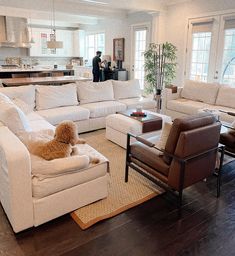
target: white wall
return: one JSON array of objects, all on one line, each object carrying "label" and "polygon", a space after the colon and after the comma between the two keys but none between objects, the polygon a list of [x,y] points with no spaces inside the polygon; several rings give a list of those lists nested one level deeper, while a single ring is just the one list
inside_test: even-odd
[{"label": "white wall", "polygon": [[166,30],[165,37],[166,35],[166,40],[174,44],[178,49],[178,60],[177,58],[178,65],[177,76],[174,82],[178,86],[182,85],[184,80],[185,58],[185,54],[187,35],[187,26],[188,18],[198,16],[198,17],[211,14],[214,12],[235,9],[235,0],[196,0],[176,5],[169,6],[167,12],[166,17]]},{"label": "white wall", "polygon": [[[152,20],[152,16],[144,13],[134,13],[129,15],[124,19],[105,19],[101,21],[96,25],[89,25],[83,26],[80,28],[84,29],[86,33],[95,32],[105,32],[105,51],[103,54],[107,55],[111,55],[112,59],[113,57],[113,39],[116,38],[125,38],[125,60],[123,63],[123,68],[125,68],[129,71],[130,70],[131,60],[131,52],[132,48],[131,41],[131,25],[137,24],[140,23],[149,22]],[[115,65],[114,61],[111,66]]]}]

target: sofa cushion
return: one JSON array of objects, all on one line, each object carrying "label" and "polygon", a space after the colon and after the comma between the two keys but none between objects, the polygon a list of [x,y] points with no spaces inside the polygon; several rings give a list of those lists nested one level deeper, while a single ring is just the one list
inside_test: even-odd
[{"label": "sofa cushion", "polygon": [[26,113],[26,115],[32,112],[33,112],[30,106],[31,105],[29,105],[19,98],[15,98],[11,100],[13,101],[12,102],[22,110],[25,115]]},{"label": "sofa cushion", "polygon": [[55,126],[54,126],[47,121],[43,119],[39,120],[35,120],[29,121],[31,129],[36,132],[44,130],[49,130],[53,131],[55,130]]},{"label": "sofa cushion", "polygon": [[216,105],[218,105],[228,107],[235,108],[235,88],[223,85],[222,85],[219,90],[218,97],[217,95]]},{"label": "sofa cushion", "polygon": [[126,105],[127,107],[127,109],[135,109],[137,105],[138,106],[142,106],[143,109],[154,109],[156,106],[156,101],[149,98],[139,97],[137,98],[132,98],[117,100],[120,102]]},{"label": "sofa cushion", "polygon": [[1,101],[0,104],[0,121],[10,129],[13,133],[18,134],[22,132],[28,131],[32,131],[29,121],[26,116],[16,105],[9,101],[10,102],[5,101]]},{"label": "sofa cushion", "polygon": [[35,106],[35,86],[33,85],[28,85],[26,86],[12,87],[8,87],[0,88],[0,92],[5,94],[6,95],[11,99],[18,98],[25,102],[26,103],[30,106],[31,110],[34,110]]},{"label": "sofa cushion", "polygon": [[43,117],[49,122],[53,125],[56,125],[65,120],[77,121],[90,119],[89,118],[90,113],[88,109],[78,106],[66,106],[68,107],[63,107],[50,109],[37,111],[38,114]]},{"label": "sofa cushion", "polygon": [[174,111],[175,111],[189,115],[193,114],[197,114],[199,109],[206,108],[208,108],[210,105],[207,104],[202,102],[190,100],[189,99],[179,98],[180,99],[172,100],[168,101],[167,104],[167,109]]},{"label": "sofa cushion", "polygon": [[77,83],[77,87],[78,97],[81,104],[93,103],[94,102],[109,101],[114,100],[114,96],[112,83],[110,80],[106,80],[108,81],[96,83],[94,82],[79,82]]},{"label": "sofa cushion", "polygon": [[69,84],[71,85],[55,86],[36,86],[36,108],[37,110],[41,110],[55,108],[65,106],[71,106],[78,105],[76,84]]},{"label": "sofa cushion", "polygon": [[43,178],[53,177],[64,174],[73,172],[88,167],[89,163],[89,157],[85,155],[79,155],[62,158],[55,159],[48,161],[40,157],[33,155],[31,155],[32,170],[32,174],[35,176],[39,176]]},{"label": "sofa cushion", "polygon": [[113,80],[112,82],[113,84],[114,96],[116,100],[129,98],[133,98],[140,97],[141,95],[141,93],[139,81],[138,79],[134,79],[134,80],[123,81],[119,81]]},{"label": "sofa cushion", "polygon": [[218,94],[219,86],[218,84],[206,83],[195,81],[187,80],[186,79],[185,84],[181,93],[181,96],[184,98],[196,101],[199,101],[210,104],[215,104],[217,95]]},{"label": "sofa cushion", "polygon": [[0,102],[11,102],[10,98],[3,93],[0,92]]},{"label": "sofa cushion", "polygon": [[105,102],[100,102],[85,104],[82,105],[82,107],[88,109],[90,112],[90,117],[93,118],[104,117],[110,114],[114,114],[114,113],[126,110],[126,105],[119,102],[113,101],[103,101]]},{"label": "sofa cushion", "polygon": [[[108,165],[108,160],[102,155],[94,149],[85,143],[84,145],[77,145],[78,150],[83,157],[87,159],[89,157],[87,156],[96,157],[100,159],[100,163],[96,164],[97,165],[91,164],[81,169],[76,169],[76,168],[69,172],[62,174],[57,173],[52,175],[53,173],[43,174],[45,171],[37,160],[35,162],[36,155],[31,159],[32,163],[32,167],[34,175],[32,181],[33,197],[40,198],[44,197],[77,185],[82,184],[103,176],[107,175]],[[49,172],[54,168],[52,164],[51,166],[46,166]],[[41,174],[37,173],[36,169],[41,170]],[[56,159],[63,162],[64,157],[63,159]],[[55,160],[51,161],[41,160],[47,162],[51,162]],[[62,162],[63,167],[66,165]],[[71,157],[67,158],[70,159]],[[43,164],[49,164],[45,163]]]}]

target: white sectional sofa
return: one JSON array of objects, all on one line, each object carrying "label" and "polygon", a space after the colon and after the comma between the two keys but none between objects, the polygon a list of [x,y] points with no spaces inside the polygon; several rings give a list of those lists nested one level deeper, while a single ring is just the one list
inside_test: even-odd
[{"label": "white sectional sofa", "polygon": [[105,128],[105,117],[110,114],[111,114],[141,105],[145,109],[155,111],[155,101],[149,98],[145,98],[141,96],[141,92],[138,80],[120,81],[115,81],[109,80],[101,83],[85,82],[81,82],[77,84],[72,84],[61,86],[25,86],[4,88],[0,88],[0,92],[4,93],[12,99],[18,97],[25,102],[28,103],[34,112],[38,114],[51,124],[56,125],[64,120],[72,120],[78,125],[78,129],[80,133],[94,130],[102,128]]},{"label": "white sectional sofa", "polygon": [[[53,136],[54,126],[64,120],[73,120],[78,126],[79,133],[105,127],[105,116],[140,104],[145,108],[153,109],[156,103],[151,100],[140,98],[140,91],[138,81],[132,81],[111,83],[112,81],[96,84],[90,82],[60,86],[25,86],[5,88],[0,88],[0,200],[14,231],[18,232],[33,226],[37,226],[50,220],[107,196],[108,160],[98,152],[87,144],[78,146],[81,155],[74,158],[46,161],[30,154],[22,138],[39,134],[49,134]],[[102,161],[96,165],[89,164],[89,155],[94,155]]]},{"label": "white sectional sofa", "polygon": [[231,123],[231,122],[235,121],[235,117],[219,111],[220,110],[235,113],[235,88],[225,85],[216,84],[199,82],[195,81],[187,80],[185,83],[184,87],[178,87],[177,93],[173,93],[171,89],[164,89],[163,106],[163,113],[172,117],[173,119],[178,117],[195,114],[199,112],[203,109],[207,109],[216,111],[216,114],[219,114],[220,120]]}]

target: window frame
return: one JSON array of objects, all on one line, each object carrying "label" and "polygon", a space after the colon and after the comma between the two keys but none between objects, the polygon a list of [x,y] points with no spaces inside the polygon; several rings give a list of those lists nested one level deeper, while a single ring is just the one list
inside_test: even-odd
[{"label": "window frame", "polygon": [[[96,53],[96,51],[100,50],[99,48],[100,46],[98,44],[98,35],[103,34],[104,36],[104,41],[103,50],[100,51],[102,51],[102,55],[105,55],[105,51],[106,39],[105,31],[94,31],[96,32],[91,32],[85,33],[85,59],[87,59],[89,63],[90,62],[91,62],[93,57],[94,57]],[[93,35],[94,37],[94,53],[92,58],[89,59],[89,48],[93,48],[93,47],[89,47],[88,38],[90,36]]]},{"label": "window frame", "polygon": [[218,39],[219,31],[220,17],[211,15],[213,16],[209,16],[198,18],[189,18],[187,27],[188,29],[187,37],[186,52],[186,59],[185,63],[186,63],[184,75],[186,79],[190,79],[191,73],[192,56],[192,52],[193,24],[206,22],[211,20],[212,24],[211,35],[211,42],[209,54],[208,71],[207,82],[213,82],[216,77],[217,74],[215,70],[216,70],[216,65],[218,56],[212,54],[217,51],[216,50],[218,46]]}]

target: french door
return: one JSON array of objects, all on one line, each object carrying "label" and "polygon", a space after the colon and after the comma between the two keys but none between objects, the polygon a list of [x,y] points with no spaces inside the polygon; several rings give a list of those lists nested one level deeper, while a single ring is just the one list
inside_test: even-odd
[{"label": "french door", "polygon": [[146,49],[149,42],[149,26],[147,25],[140,25],[136,26],[132,26],[132,43],[133,47],[132,56],[132,78],[137,79],[140,81],[140,85],[141,89],[144,89],[144,79],[145,75],[144,68],[144,53]]},{"label": "french door", "polygon": [[223,14],[204,19],[195,19],[189,20],[188,47],[187,45],[188,50],[186,68],[186,78],[207,82],[213,82],[231,85],[235,87],[235,13],[231,13],[229,14]]}]

